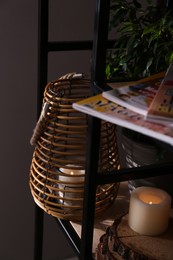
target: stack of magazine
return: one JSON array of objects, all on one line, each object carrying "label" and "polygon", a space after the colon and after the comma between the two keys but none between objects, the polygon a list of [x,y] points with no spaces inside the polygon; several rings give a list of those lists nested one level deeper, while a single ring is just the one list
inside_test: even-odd
[{"label": "stack of magazine", "polygon": [[171,63],[166,73],[160,73],[136,83],[126,85],[106,91],[101,94],[88,98],[73,104],[74,108],[89,115],[94,116],[99,118],[144,134],[173,145],[173,66]]}]

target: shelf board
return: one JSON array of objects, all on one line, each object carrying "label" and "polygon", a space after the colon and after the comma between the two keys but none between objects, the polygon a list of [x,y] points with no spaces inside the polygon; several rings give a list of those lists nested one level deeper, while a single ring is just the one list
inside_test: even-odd
[{"label": "shelf board", "polygon": [[[121,182],[117,197],[114,202],[109,209],[108,209],[103,213],[99,216],[95,218],[94,230],[93,247],[93,254],[99,242],[100,237],[104,234],[108,226],[112,225],[113,222],[117,216],[118,215],[128,210],[129,202],[129,194],[127,182]],[[72,225],[75,230],[79,236],[80,238],[81,236],[81,223],[77,222],[71,222]]]}]

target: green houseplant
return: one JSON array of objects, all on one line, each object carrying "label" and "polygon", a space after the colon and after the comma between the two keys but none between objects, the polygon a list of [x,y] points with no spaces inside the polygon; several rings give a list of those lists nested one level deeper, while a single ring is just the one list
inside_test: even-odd
[{"label": "green houseplant", "polygon": [[122,80],[137,80],[151,75],[166,69],[173,60],[173,22],[171,10],[164,6],[163,1],[158,1],[144,0],[142,2],[137,0],[112,0],[110,14],[110,24],[109,29],[116,38],[115,44],[113,50],[108,50],[107,57],[106,75],[108,79]]},{"label": "green houseplant", "polygon": [[[171,10],[164,6],[163,1],[158,1],[154,6],[153,1],[147,0],[143,1],[143,5],[137,0],[130,1],[124,0],[112,0],[111,5],[110,28],[111,34],[116,35],[116,41],[113,49],[107,51],[107,58],[106,75],[109,80],[120,81],[126,81],[137,80],[151,75],[167,69],[168,65],[173,61],[173,20]],[[132,167],[162,162],[170,159],[170,150],[161,142],[159,142],[152,138],[149,138],[139,133],[123,128],[121,132],[121,140],[125,161],[126,167]],[[172,182],[172,176],[165,176],[158,178],[151,178],[143,180],[129,181],[129,189],[132,190],[137,186],[148,185],[160,187],[166,189],[170,194],[172,190],[172,187],[168,187],[168,184]]]}]

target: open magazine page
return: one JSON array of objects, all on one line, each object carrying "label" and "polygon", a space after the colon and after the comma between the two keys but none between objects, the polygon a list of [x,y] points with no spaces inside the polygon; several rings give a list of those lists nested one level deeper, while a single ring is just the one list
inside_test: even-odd
[{"label": "open magazine page", "polygon": [[103,97],[101,93],[98,95],[94,96],[75,103],[73,103],[73,108],[77,110],[92,116],[98,117],[99,118],[130,129],[144,134],[148,136],[152,137],[170,144],[173,145],[173,127],[155,123],[150,122],[145,120],[144,116],[128,109],[115,103],[108,100]]},{"label": "open magazine page", "polygon": [[148,112],[146,116],[146,119],[151,120],[161,120],[166,122],[173,123],[173,65],[171,64],[168,69],[163,81],[162,82],[154,98],[149,107]]},{"label": "open magazine page", "polygon": [[139,113],[143,115],[146,115],[149,107],[151,103],[157,92],[161,82],[163,79],[163,75],[159,73],[157,77],[151,77],[143,81],[129,84],[118,88],[103,92],[102,94],[105,98],[122,106],[124,106],[129,109],[135,112]]}]

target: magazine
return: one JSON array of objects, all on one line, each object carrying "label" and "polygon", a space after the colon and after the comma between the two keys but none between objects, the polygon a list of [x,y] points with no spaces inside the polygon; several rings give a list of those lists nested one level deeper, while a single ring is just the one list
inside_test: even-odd
[{"label": "magazine", "polygon": [[162,82],[164,73],[160,73],[146,79],[136,82],[132,82],[134,83],[126,85],[110,90],[106,91],[102,93],[103,97],[122,106],[124,106],[129,109],[145,116],[147,115],[148,109],[151,103],[157,92],[161,82]]},{"label": "magazine", "polygon": [[103,97],[101,93],[97,95],[93,96],[75,103],[73,103],[73,108],[77,110],[87,114],[110,122],[120,126],[125,127],[138,132],[165,142],[173,146],[173,126],[169,125],[164,125],[160,123],[155,123],[145,120],[145,117],[142,115],[126,108],[108,100]]},{"label": "magazine", "polygon": [[155,121],[156,120],[160,120],[168,123],[172,123],[173,125],[173,64],[171,64],[168,69],[164,78],[155,96],[150,105],[146,115],[146,119]]}]

